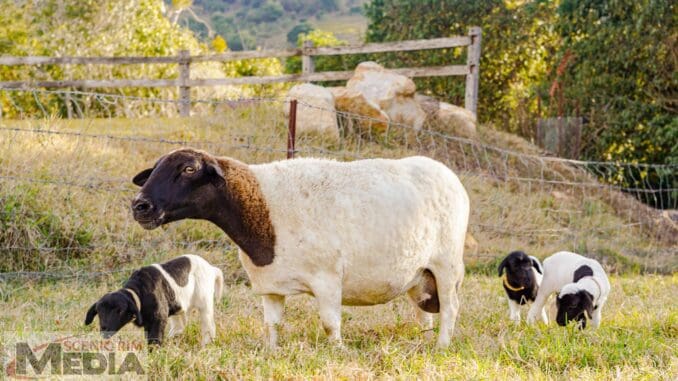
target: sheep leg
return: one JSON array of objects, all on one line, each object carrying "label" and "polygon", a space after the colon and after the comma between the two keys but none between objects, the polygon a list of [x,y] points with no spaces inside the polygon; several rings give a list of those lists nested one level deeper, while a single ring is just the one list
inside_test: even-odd
[{"label": "sheep leg", "polygon": [[201,341],[201,345],[204,346],[211,342],[216,336],[216,328],[214,320],[214,316],[213,299],[209,298],[205,304],[205,306],[199,310],[200,317],[201,321],[201,333],[202,337]]},{"label": "sheep leg", "polygon": [[327,282],[312,290],[318,305],[320,318],[324,329],[330,341],[339,346],[342,346],[341,331],[341,304],[342,300],[341,289],[341,283],[340,282]]},{"label": "sheep leg", "polygon": [[544,324],[548,324],[549,322],[549,321],[547,313],[545,305],[541,310],[541,312],[542,320]]},{"label": "sheep leg", "polygon": [[430,332],[433,327],[433,315],[419,308],[418,303],[415,296],[412,295],[414,291],[410,290],[408,293],[408,300],[412,306],[414,310],[416,322],[417,321],[423,331]]},{"label": "sheep leg", "polygon": [[[449,270],[440,272],[434,270],[433,273],[437,281],[439,302],[440,304],[440,326],[439,335],[436,346],[442,350],[449,346],[451,336],[454,330],[459,309],[459,301],[457,293],[457,289],[460,285],[461,279],[454,276]],[[457,280],[456,285],[454,280]]]},{"label": "sheep leg", "polygon": [[179,335],[184,332],[185,326],[185,315],[182,311],[178,314],[169,317],[168,322],[169,329],[168,338],[171,338],[175,336]]},{"label": "sheep leg", "polygon": [[592,327],[597,328],[600,326],[602,316],[601,315],[601,306],[598,307],[598,308],[594,310],[592,318]]},{"label": "sheep leg", "polygon": [[510,314],[510,320],[512,320],[515,324],[519,323],[521,319],[520,316],[520,305],[515,301],[511,299],[508,299],[508,302]]},{"label": "sheep leg", "polygon": [[[545,304],[547,299],[552,292],[544,289],[545,288],[540,288],[538,292],[535,300],[532,304],[528,312],[526,320],[528,324],[533,324],[536,320],[537,316],[541,311],[543,320],[546,314],[545,308]],[[548,323],[548,319],[546,318],[545,322]]]},{"label": "sheep leg", "polygon": [[148,344],[150,345],[154,344],[158,345],[162,345],[163,338],[164,332],[166,325],[166,319],[158,320],[145,327],[145,332]]},{"label": "sheep leg", "polygon": [[423,331],[427,331],[433,329],[433,314],[422,310],[414,303],[415,318],[420,325]]},{"label": "sheep leg", "polygon": [[281,295],[275,295],[272,294],[268,295],[264,295],[262,298],[264,314],[264,320],[268,330],[268,347],[272,349],[277,349],[278,331],[278,327],[282,319],[285,297]]}]

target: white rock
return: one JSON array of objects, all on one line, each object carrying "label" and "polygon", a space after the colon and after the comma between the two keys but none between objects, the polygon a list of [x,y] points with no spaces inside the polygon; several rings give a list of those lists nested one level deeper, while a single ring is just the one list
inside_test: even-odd
[{"label": "white rock", "polygon": [[476,136],[476,118],[473,113],[461,107],[439,101],[434,98],[416,93],[415,99],[425,111],[431,123],[434,125],[436,130],[445,133],[463,137],[472,138]]},{"label": "white rock", "polygon": [[369,100],[361,93],[357,91],[348,89],[344,87],[334,87],[329,89],[333,94],[335,98],[335,105],[337,110],[348,113],[360,115],[362,117],[352,118],[348,118],[349,122],[362,132],[375,132],[380,133],[386,131],[390,119],[386,113],[375,103]]},{"label": "white rock", "polygon": [[[296,121],[296,130],[297,134],[316,133],[329,138],[336,139],[340,138],[337,123],[335,105],[335,99],[332,93],[329,89],[319,86],[311,84],[301,84],[293,87],[288,93],[287,100],[296,99],[299,101],[297,108]],[[285,102],[284,109],[285,116],[289,116],[289,103]]]},{"label": "white rock", "polygon": [[400,75],[386,69],[374,62],[363,62],[356,67],[354,76],[348,81],[346,86],[347,90],[361,93],[367,100],[379,106],[382,111],[386,113],[392,122],[405,124],[417,130],[421,129],[426,118],[426,114],[421,107],[414,99],[416,87],[413,81],[405,76]]}]

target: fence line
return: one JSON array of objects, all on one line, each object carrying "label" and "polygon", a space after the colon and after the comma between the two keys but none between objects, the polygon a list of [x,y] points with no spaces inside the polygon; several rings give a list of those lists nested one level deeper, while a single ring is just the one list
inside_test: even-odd
[{"label": "fence line", "polygon": [[[472,145],[499,153],[521,158],[539,159],[546,162],[570,164],[582,166],[593,165],[606,165],[645,168],[655,168],[678,169],[678,164],[661,164],[612,161],[578,160],[553,156],[532,154],[511,150],[484,143],[468,138],[450,135],[436,131],[425,131],[425,133],[446,140]],[[70,90],[18,89],[0,89],[1,92],[18,92],[36,94],[59,95],[67,94],[74,95],[90,96],[102,99],[108,98],[124,100],[132,100],[153,103],[161,103],[178,104],[182,101],[153,97],[128,96],[126,95]],[[0,130],[41,133],[68,134],[85,137],[102,138],[172,144],[178,145],[187,144],[214,144],[210,142],[199,141],[159,139],[92,134],[77,132],[53,131],[41,129],[28,129],[0,127]],[[289,104],[290,100],[284,97],[256,97],[252,98],[228,99],[190,99],[192,104],[204,104],[213,106],[226,105],[235,107],[257,103],[276,103],[280,105]],[[298,105],[317,110],[333,113],[341,117],[376,123],[383,121],[369,116],[320,107],[297,99]],[[403,123],[389,122],[389,127],[407,130],[415,130],[412,126]]]},{"label": "fence line", "polygon": [[[179,68],[179,78],[175,79],[51,80],[0,81],[0,89],[45,87],[52,88],[114,88],[135,87],[139,88],[174,87],[179,88],[179,112],[181,116],[190,116],[190,87],[265,84],[287,82],[304,82],[346,80],[353,76],[353,71],[314,72],[313,56],[365,54],[464,47],[468,47],[467,65],[451,65],[436,67],[402,68],[393,68],[394,72],[411,77],[466,76],[465,107],[475,115],[477,109],[481,28],[471,27],[468,36],[458,36],[425,40],[415,40],[380,43],[372,43],[359,46],[314,47],[312,41],[305,41],[301,49],[231,52],[215,55],[191,56],[189,50],[181,50],[177,57],[0,57],[0,66],[33,65],[85,65],[156,64],[177,64]],[[302,73],[272,76],[254,76],[235,78],[190,79],[191,63],[206,62],[226,62],[246,59],[291,57],[302,56]]]},{"label": "fence line", "polygon": [[[377,120],[360,115],[319,108],[300,101],[298,105],[334,113],[342,126],[350,120],[364,122],[368,127],[362,131],[344,132],[339,142],[328,143],[316,136],[299,135],[293,150],[300,155],[324,156],[344,160],[423,154],[438,159],[456,171],[471,194],[473,204],[470,230],[480,241],[478,248],[467,252],[467,259],[486,261],[494,260],[508,247],[528,245],[543,253],[554,248],[588,247],[602,242],[616,250],[627,245],[649,272],[659,267],[643,258],[676,255],[675,246],[665,245],[667,233],[655,226],[660,213],[623,196],[618,191],[655,197],[678,192],[675,165],[645,164],[571,160],[511,150],[482,141],[456,136],[427,124],[420,132],[402,123],[389,123],[385,131],[374,130]],[[282,159],[289,150],[285,148],[289,137],[281,110],[290,103],[283,98],[252,98],[227,101],[200,99],[191,102],[209,107],[202,116],[193,118],[200,127],[160,130],[152,137],[120,134],[111,126],[103,132],[94,128],[92,118],[83,124],[65,125],[57,119],[0,120],[0,145],[5,153],[0,174],[0,205],[4,196],[16,194],[18,209],[0,208],[0,224],[12,227],[13,220],[27,213],[35,221],[48,221],[56,215],[70,228],[61,239],[52,225],[46,224],[46,238],[71,240],[72,247],[55,246],[48,239],[23,241],[21,233],[4,241],[0,230],[0,250],[11,255],[23,252],[69,257],[70,253],[85,255],[91,253],[132,254],[132,259],[148,250],[165,253],[188,248],[233,248],[228,240],[190,239],[195,236],[184,226],[172,227],[162,236],[138,241],[135,224],[129,221],[129,197],[134,189],[129,178],[132,174],[106,170],[87,172],[50,170],[49,155],[42,152],[50,146],[57,153],[74,156],[68,164],[76,169],[95,169],[106,157],[94,158],[92,163],[83,163],[81,155],[107,148],[118,150],[138,165],[146,165],[170,146],[196,145],[210,148],[224,154],[236,150],[253,163]],[[93,98],[96,103],[121,105],[126,101],[163,104],[180,102],[159,98],[129,97],[99,93],[43,90],[0,90],[35,101],[34,109],[49,110],[46,97],[65,94]],[[26,192],[24,188],[11,189],[25,183],[35,184],[42,198],[57,200],[72,198],[101,201],[102,205],[93,210],[83,201],[63,210],[34,210],[21,200]],[[606,176],[620,170],[647,171],[666,171],[671,176],[667,185],[653,188],[647,179],[633,172],[629,186],[609,180]],[[80,224],[88,225],[100,208],[108,219],[117,220],[118,227],[99,227],[93,240],[81,244],[74,238]],[[0,280],[20,277],[39,278],[31,271],[0,272]],[[166,121],[150,118],[143,121],[161,126]],[[74,277],[86,277],[87,271],[79,269]],[[46,278],[56,278],[58,272],[48,270]],[[649,236],[646,241],[633,241],[638,235]],[[243,118],[245,125],[233,126],[232,122]],[[180,135],[186,131],[199,131],[196,135]],[[229,106],[216,112],[210,110],[221,105]],[[93,277],[106,272],[92,270]],[[190,119],[180,118],[180,124],[189,123]],[[674,203],[661,206],[678,208]]]}]

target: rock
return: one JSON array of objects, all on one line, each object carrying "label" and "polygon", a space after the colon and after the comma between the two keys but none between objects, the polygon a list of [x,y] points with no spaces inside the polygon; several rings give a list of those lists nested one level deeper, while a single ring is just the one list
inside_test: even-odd
[{"label": "rock", "polygon": [[366,99],[379,107],[389,118],[391,122],[404,124],[412,127],[416,130],[421,129],[426,118],[426,113],[414,99],[416,87],[413,81],[407,77],[388,70],[374,62],[363,62],[356,67],[354,76],[348,81],[346,86],[347,90],[360,93]]},{"label": "rock", "polygon": [[[340,111],[364,116],[364,118],[354,118],[349,120],[348,123],[356,124],[356,128],[363,132],[367,132],[371,131],[381,133],[386,130],[390,119],[387,114],[380,109],[378,105],[368,99],[361,93],[357,91],[348,89],[344,87],[334,87],[329,89],[334,96],[336,109]],[[349,128],[353,129],[353,124]]]},{"label": "rock", "polygon": [[[337,140],[339,139],[339,132],[337,124],[335,105],[335,98],[331,91],[323,87],[311,84],[301,84],[293,87],[288,93],[287,100],[296,99],[299,101],[297,108],[296,130],[297,134],[315,133]],[[285,116],[289,116],[289,103],[284,103],[284,110]]]},{"label": "rock", "polygon": [[416,93],[415,99],[426,113],[430,124],[440,132],[468,138],[472,138],[476,136],[476,118],[474,114],[464,108],[439,101],[434,98]]}]

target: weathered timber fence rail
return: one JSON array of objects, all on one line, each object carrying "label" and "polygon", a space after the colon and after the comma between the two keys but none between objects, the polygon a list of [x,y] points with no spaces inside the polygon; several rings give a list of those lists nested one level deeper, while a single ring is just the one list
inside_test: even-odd
[{"label": "weathered timber fence rail", "polygon": [[[434,39],[365,44],[360,46],[314,47],[310,41],[306,41],[302,48],[296,49],[231,52],[220,54],[191,56],[187,50],[180,51],[178,56],[154,57],[16,57],[8,56],[0,57],[0,65],[8,66],[25,65],[109,65],[132,64],[179,64],[179,78],[171,79],[48,80],[0,81],[0,88],[19,88],[23,89],[42,88],[110,88],[141,87],[179,87],[179,111],[181,116],[190,116],[190,91],[191,87],[238,85],[254,85],[287,82],[304,82],[346,80],[353,75],[353,71],[338,71],[314,72],[313,56],[364,54],[439,49],[461,47],[468,47],[466,65],[452,65],[432,67],[404,68],[391,69],[395,72],[410,77],[466,76],[465,108],[475,114],[477,109],[481,28],[471,27],[468,35]],[[224,62],[261,58],[282,58],[302,56],[302,73],[274,76],[251,76],[247,77],[195,79],[190,78],[190,64],[195,63],[213,61]]]}]

